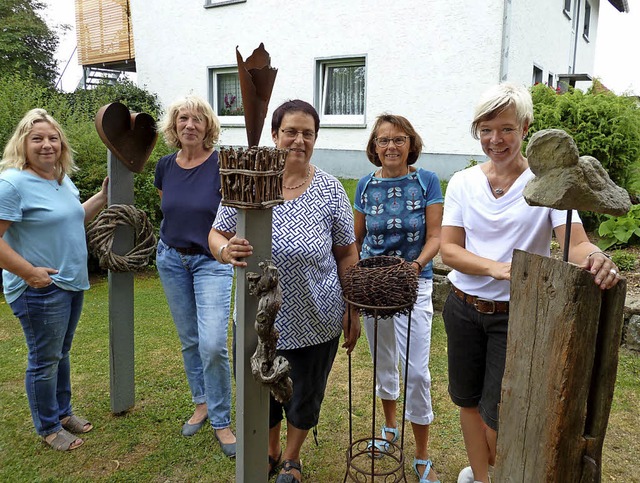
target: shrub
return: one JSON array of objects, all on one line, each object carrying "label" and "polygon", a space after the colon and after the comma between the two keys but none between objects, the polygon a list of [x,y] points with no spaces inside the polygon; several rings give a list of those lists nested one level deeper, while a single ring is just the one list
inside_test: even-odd
[{"label": "shrub", "polygon": [[538,84],[531,89],[534,103],[534,121],[530,129],[530,133],[549,128],[563,129],[574,139],[581,155],[589,155],[597,158],[615,183],[624,188],[628,188],[635,164],[640,160],[640,111],[634,98],[616,95],[610,92],[596,92],[601,89],[596,81],[593,88],[584,93],[579,90],[570,88],[566,93],[560,94],[544,85]]},{"label": "shrub", "polygon": [[637,259],[636,255],[632,253],[619,250],[617,250],[612,253],[611,257],[613,262],[617,265],[620,270],[625,271],[633,271],[635,268],[637,263]]},{"label": "shrub", "polygon": [[640,205],[632,205],[630,211],[623,216],[616,217],[609,215],[604,215],[606,220],[601,223],[599,228],[598,233],[601,238],[597,245],[604,250],[612,246],[621,246],[640,242]]},{"label": "shrub", "polygon": [[[570,87],[566,93],[561,94],[543,84],[538,84],[531,89],[534,105],[534,121],[530,129],[531,134],[544,129],[553,128],[565,130],[574,139],[581,155],[589,155],[597,158],[615,183],[633,193],[640,187],[640,111],[634,98],[616,95],[603,89],[599,82],[595,81],[594,86],[585,93]],[[589,212],[580,212],[581,217],[587,230],[595,230],[605,218],[600,214]]]}]

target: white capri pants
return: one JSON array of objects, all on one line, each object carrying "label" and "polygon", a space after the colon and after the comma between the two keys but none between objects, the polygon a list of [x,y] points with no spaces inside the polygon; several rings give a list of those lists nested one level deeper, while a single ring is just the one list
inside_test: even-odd
[{"label": "white capri pants", "polygon": [[[411,315],[411,329],[406,401],[405,419],[413,423],[423,425],[431,424],[434,418],[430,394],[431,378],[429,368],[429,360],[433,312],[432,297],[433,280],[418,278],[418,296]],[[392,318],[378,318],[378,340],[376,386],[376,395],[382,399],[397,400],[400,395],[400,368],[404,371],[406,354],[408,315],[396,315]],[[372,357],[374,352],[374,317],[364,317],[364,325]]]}]

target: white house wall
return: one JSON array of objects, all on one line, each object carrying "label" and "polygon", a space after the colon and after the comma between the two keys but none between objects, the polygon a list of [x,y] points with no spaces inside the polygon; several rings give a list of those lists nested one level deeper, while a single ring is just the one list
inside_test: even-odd
[{"label": "white house wall", "polygon": [[[315,163],[339,176],[359,177],[372,169],[364,153],[371,126],[377,115],[383,112],[402,114],[410,120],[425,140],[425,153],[418,163],[445,178],[473,158],[484,159],[479,144],[469,133],[474,103],[483,90],[499,81],[504,0],[467,1],[409,0],[382,3],[365,0],[334,0],[285,2],[281,0],[254,0],[212,8],[203,8],[203,0],[130,0],[139,84],[158,94],[164,105],[190,92],[209,98],[208,67],[235,66],[236,45],[245,58],[263,41],[271,56],[272,65],[279,70],[261,140],[262,145],[272,145],[269,123],[272,111],[286,99],[301,98],[313,103],[317,59],[346,56],[366,56],[366,126],[346,128],[321,126],[314,156]],[[538,0],[534,2],[514,2],[508,78],[527,85],[531,83],[532,62],[537,58],[558,73],[566,73],[559,66],[566,63],[566,28],[559,0]],[[221,143],[246,146],[245,128],[223,126]],[[598,19],[595,7],[591,15]]]},{"label": "white house wall", "polygon": [[[513,81],[528,84],[532,83],[533,65],[543,70],[543,82],[548,84],[549,74],[554,75],[553,86],[557,86],[557,76],[561,74],[578,73],[592,74],[595,54],[595,40],[597,33],[597,23],[599,8],[598,0],[574,0],[572,12],[568,15],[563,12],[564,1],[556,0],[536,0],[536,2],[513,2],[513,21],[511,31],[511,49],[509,78]],[[588,41],[584,39],[582,33],[585,10],[585,1],[591,3],[591,28]],[[579,2],[577,45],[574,68],[573,48],[575,41],[573,26],[576,21],[577,2]],[[588,87],[588,84],[578,86]]]}]

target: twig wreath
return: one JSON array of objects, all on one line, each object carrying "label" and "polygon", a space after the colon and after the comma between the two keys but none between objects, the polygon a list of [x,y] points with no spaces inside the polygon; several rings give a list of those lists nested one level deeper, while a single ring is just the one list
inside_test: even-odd
[{"label": "twig wreath", "polygon": [[[90,252],[98,258],[100,267],[115,272],[126,272],[135,271],[145,267],[154,251],[156,243],[153,227],[145,212],[132,205],[114,204],[103,210],[97,218],[88,226],[87,233]],[[116,227],[122,225],[132,226],[135,231],[135,238],[134,247],[124,255],[120,255],[113,253],[112,249]]]}]

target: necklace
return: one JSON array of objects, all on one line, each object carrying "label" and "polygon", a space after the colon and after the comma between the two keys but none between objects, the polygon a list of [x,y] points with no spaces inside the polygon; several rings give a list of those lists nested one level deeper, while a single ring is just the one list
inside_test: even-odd
[{"label": "necklace", "polygon": [[515,181],[517,178],[514,179],[506,185],[500,188],[494,188],[491,183],[487,178],[488,183],[490,187],[490,188],[495,195],[502,196],[511,186]]},{"label": "necklace", "polygon": [[299,188],[303,186],[308,180],[310,176],[311,172],[311,165],[309,165],[307,171],[307,173],[305,177],[300,184],[297,185],[292,187],[284,185],[284,182],[283,184],[283,188],[290,190],[294,190]]}]

